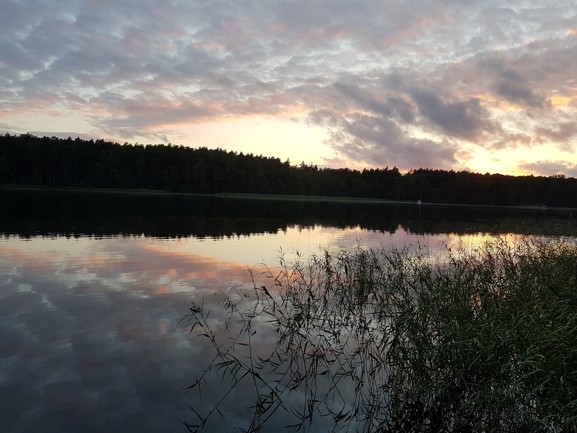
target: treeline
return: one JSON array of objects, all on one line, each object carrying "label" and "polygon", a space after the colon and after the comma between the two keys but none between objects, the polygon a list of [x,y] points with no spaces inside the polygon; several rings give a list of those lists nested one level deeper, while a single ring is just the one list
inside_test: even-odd
[{"label": "treeline", "polygon": [[0,137],[0,184],[44,185],[54,187],[136,188],[191,193],[244,193],[335,196],[415,201],[421,198],[424,203],[452,203],[494,205],[535,205],[577,207],[577,179],[560,176],[511,176],[426,169],[413,170],[403,174],[396,167],[390,168],[357,170],[320,168],[304,164],[294,166],[277,158],[265,157],[222,150],[169,145],[120,144],[103,140],[63,139],[55,137],[37,137],[29,134],[19,135],[6,134]]}]

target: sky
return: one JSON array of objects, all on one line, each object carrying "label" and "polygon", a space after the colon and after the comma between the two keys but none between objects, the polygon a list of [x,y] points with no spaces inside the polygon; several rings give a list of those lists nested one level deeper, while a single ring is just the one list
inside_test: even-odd
[{"label": "sky", "polygon": [[121,143],[168,144],[225,149],[325,167],[372,168],[397,167],[403,171],[420,168],[449,169],[491,173],[577,176],[577,2],[573,0],[291,0],[0,0],[0,133],[64,137],[101,138]]}]

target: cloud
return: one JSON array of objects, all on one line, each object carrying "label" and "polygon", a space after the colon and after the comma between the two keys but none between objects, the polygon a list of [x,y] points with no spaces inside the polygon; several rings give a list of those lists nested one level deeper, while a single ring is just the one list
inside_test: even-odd
[{"label": "cloud", "polygon": [[529,172],[535,173],[539,173],[546,176],[551,176],[561,174],[567,176],[573,177],[577,177],[577,164],[572,164],[565,161],[542,160],[534,162],[520,164],[521,168]]},{"label": "cloud", "polygon": [[536,128],[536,132],[541,139],[546,140],[550,140],[556,143],[559,143],[559,147],[563,150],[570,152],[573,151],[573,143],[577,137],[577,121],[569,121],[546,127],[540,127]]},{"label": "cloud", "polygon": [[397,118],[405,122],[412,123],[415,116],[414,107],[405,95],[399,95],[385,88],[381,88],[377,85],[368,86],[364,89],[352,84],[336,82],[335,87],[342,97],[350,99],[359,109],[363,110],[389,118]]},{"label": "cloud", "polygon": [[527,71],[515,64],[515,59],[506,57],[501,53],[485,53],[477,58],[472,66],[475,72],[482,77],[481,82],[487,82],[487,89],[494,94],[497,98],[501,98],[510,103],[529,108],[544,108],[547,104],[546,99],[543,95],[539,95],[531,86],[533,79],[528,75]]},{"label": "cloud", "polygon": [[486,119],[487,115],[486,111],[481,105],[479,100],[475,98],[470,98],[466,100],[454,100],[446,99],[431,91],[425,90],[418,90],[412,93],[412,97],[419,109],[421,114],[444,132],[456,137],[471,140],[475,140],[489,125]]},{"label": "cloud", "polygon": [[27,131],[32,135],[40,137],[55,137],[65,139],[69,138],[69,137],[73,139],[77,138],[77,137],[81,139],[86,140],[94,139],[94,136],[90,134],[86,134],[70,131],[34,131]]},{"label": "cloud", "polygon": [[[576,5],[569,1],[535,5],[510,2],[504,8],[500,2],[428,0],[417,5],[411,2],[364,0],[314,0],[303,6],[284,0],[239,3],[231,0],[159,3],[151,0],[92,0],[83,2],[36,0],[12,0],[3,2],[0,24],[0,122],[22,131],[48,129],[44,126],[29,126],[40,113],[63,118],[82,115],[94,129],[77,132],[107,135],[120,140],[140,137],[187,136],[181,128],[206,121],[237,116],[311,116],[327,110],[342,118],[363,114],[394,122],[406,134],[404,143],[437,142],[441,161],[447,161],[446,146],[463,149],[478,146],[501,151],[507,138],[522,133],[531,134],[533,143],[563,139],[565,116],[575,116],[577,92],[573,75],[577,68]],[[332,122],[330,133],[346,127]],[[369,161],[372,141],[359,146],[367,149]]]},{"label": "cloud", "polygon": [[495,85],[493,88],[494,92],[500,96],[504,97],[507,101],[525,106],[537,108],[542,108],[545,104],[545,99],[537,96],[533,90],[528,87],[521,84],[516,81],[507,81],[503,80]]},{"label": "cloud", "polygon": [[437,142],[427,139],[418,139],[407,135],[395,121],[381,116],[374,116],[361,114],[349,116],[345,118],[330,112],[316,112],[313,116],[314,121],[333,125],[334,129],[329,141],[341,159],[353,161],[356,167],[365,166],[375,167],[396,166],[402,169],[408,169],[416,167],[435,167],[450,168],[456,161],[456,148],[447,142]]}]

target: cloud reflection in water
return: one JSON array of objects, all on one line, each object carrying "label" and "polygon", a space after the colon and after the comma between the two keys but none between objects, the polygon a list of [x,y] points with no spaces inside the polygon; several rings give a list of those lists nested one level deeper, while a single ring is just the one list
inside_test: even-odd
[{"label": "cloud reflection in water", "polygon": [[191,362],[196,351],[186,329],[177,322],[187,311],[186,298],[220,290],[224,281],[246,280],[244,265],[219,261],[201,256],[161,251],[154,240],[133,238],[93,239],[50,239],[34,238],[29,242],[10,237],[0,243],[0,377],[1,421],[5,432],[37,431],[46,432],[85,431],[175,431],[187,408],[183,389],[195,367]]},{"label": "cloud reflection in water", "polygon": [[[274,267],[281,244],[290,261],[297,250],[307,254],[319,252],[321,248],[353,247],[358,244],[366,246],[400,246],[409,243],[429,246],[451,240],[448,236],[417,236],[400,229],[394,234],[356,229],[342,230],[318,227],[302,230],[293,227],[275,234],[217,239],[198,239],[194,238],[164,239],[137,237],[90,238],[34,237],[29,240],[9,236],[0,240],[0,406],[0,420],[3,432],[76,432],[80,431],[165,432],[181,431],[180,420],[189,415],[190,396],[184,390],[203,368],[201,360],[206,349],[199,340],[191,340],[185,324],[179,321],[187,312],[187,299],[204,300],[206,304],[219,301],[215,294],[232,285],[250,286],[248,267],[263,263]],[[237,408],[230,408],[239,411],[244,400],[239,395]],[[229,413],[231,419],[241,416],[242,412]]]}]

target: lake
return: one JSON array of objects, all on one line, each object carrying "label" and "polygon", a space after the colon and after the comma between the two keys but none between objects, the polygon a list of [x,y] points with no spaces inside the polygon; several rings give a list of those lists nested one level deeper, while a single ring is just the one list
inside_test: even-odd
[{"label": "lake", "polygon": [[[324,249],[419,246],[439,255],[446,245],[461,243],[468,249],[497,236],[514,239],[523,236],[576,236],[577,223],[571,210],[533,209],[508,209],[312,201],[265,200],[191,196],[0,190],[0,424],[3,432],[167,432],[186,431],[181,421],[192,418],[189,406],[201,404],[186,389],[206,365],[206,346],[191,338],[184,318],[192,300],[210,305],[218,302],[218,295],[231,286],[250,288],[249,267],[256,270],[257,278],[267,276],[259,271],[264,264],[274,269],[281,252],[290,260],[299,252],[305,258]],[[232,409],[219,431],[235,431],[234,421],[244,418],[241,406]]]}]

